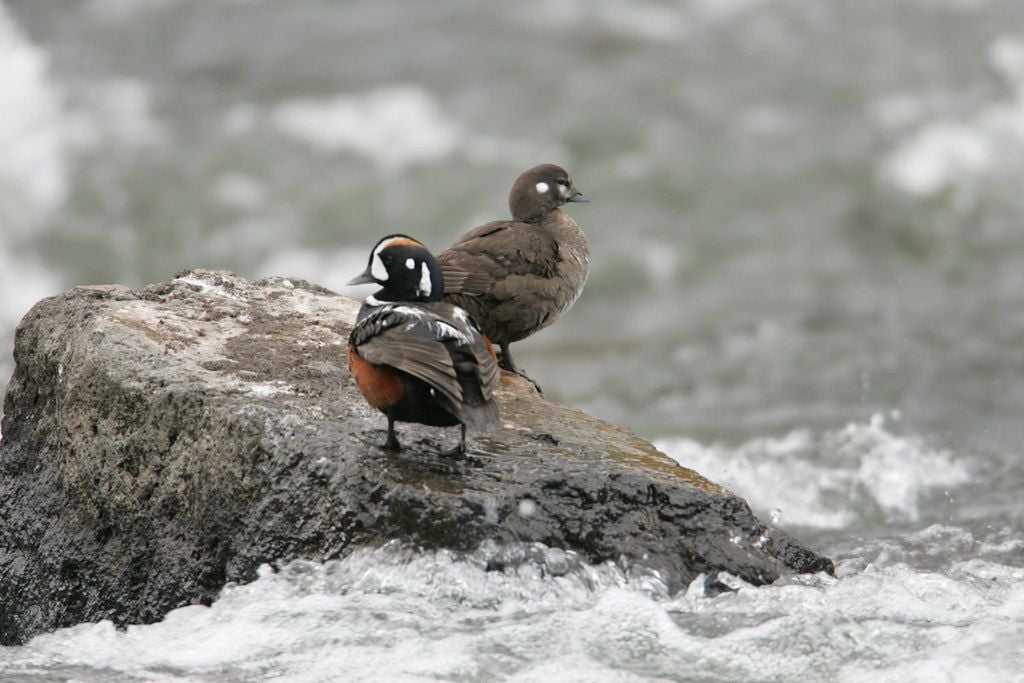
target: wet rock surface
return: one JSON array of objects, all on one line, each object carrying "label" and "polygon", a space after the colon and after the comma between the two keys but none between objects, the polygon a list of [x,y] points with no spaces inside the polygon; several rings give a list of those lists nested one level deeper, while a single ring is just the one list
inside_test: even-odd
[{"label": "wet rock surface", "polygon": [[225,272],[193,271],[139,291],[117,286],[80,287],[38,303],[18,327],[15,354],[17,367],[6,394],[0,458],[0,644],[18,643],[43,630],[107,618],[119,624],[153,622],[178,605],[212,602],[226,582],[253,580],[258,565],[300,558],[322,560],[341,556],[354,547],[396,539],[430,548],[477,549],[481,543],[514,545],[532,541],[571,551],[588,562],[616,561],[630,571],[656,572],[674,592],[701,574],[725,571],[759,585],[788,572],[831,571],[832,564],[754,517],[744,501],[676,463],[630,432],[538,396],[527,381],[504,372],[499,394],[504,427],[488,435],[470,435],[468,455],[458,460],[443,454],[457,441],[458,431],[399,424],[403,452],[383,451],[385,420],[362,401],[348,373],[346,343],[359,303],[297,279],[271,278],[253,282]]}]

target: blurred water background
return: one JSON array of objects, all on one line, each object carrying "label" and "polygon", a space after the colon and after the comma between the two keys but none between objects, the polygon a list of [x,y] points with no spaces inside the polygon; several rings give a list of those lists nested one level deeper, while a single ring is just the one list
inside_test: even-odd
[{"label": "blurred water background", "polygon": [[568,208],[592,241],[592,270],[584,295],[560,323],[517,346],[516,358],[550,395],[650,437],[671,456],[737,491],[757,510],[837,561],[838,578],[801,577],[708,598],[697,585],[681,596],[544,548],[510,574],[485,573],[487,549],[467,558],[390,546],[326,564],[298,563],[227,592],[213,607],[178,610],[162,623],[117,631],[108,624],[76,626],[0,652],[0,680],[827,680],[1024,681],[1024,235],[1024,19],[1019,0],[524,0],[517,3],[139,0],[5,0],[0,12],[0,376],[9,377],[14,325],[36,300],[79,283],[147,284],[189,267],[226,268],[248,276],[298,276],[342,292],[379,235],[403,230],[439,250],[479,222],[507,216],[507,190],[518,172],[541,161],[563,163],[595,203]]}]

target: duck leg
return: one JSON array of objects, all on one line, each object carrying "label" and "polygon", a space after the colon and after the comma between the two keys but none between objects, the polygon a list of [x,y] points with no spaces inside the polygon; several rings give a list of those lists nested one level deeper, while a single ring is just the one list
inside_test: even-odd
[{"label": "duck leg", "polygon": [[466,451],[466,425],[460,422],[460,443],[450,450],[446,451],[442,451],[441,455],[448,457],[453,457],[458,458],[465,455]]},{"label": "duck leg", "polygon": [[400,450],[401,446],[396,436],[394,429],[394,418],[390,415],[387,416],[388,422],[388,435],[386,443],[384,444],[384,448],[390,450]]},{"label": "duck leg", "polygon": [[511,356],[508,342],[501,342],[499,345],[501,356],[499,360],[499,368],[516,374],[531,382],[538,393],[543,395],[543,392],[538,383],[531,378],[522,370],[516,366]]},{"label": "duck leg", "polygon": [[499,368],[518,374],[520,374],[511,356],[508,342],[501,342],[499,345],[501,356],[499,360]]}]

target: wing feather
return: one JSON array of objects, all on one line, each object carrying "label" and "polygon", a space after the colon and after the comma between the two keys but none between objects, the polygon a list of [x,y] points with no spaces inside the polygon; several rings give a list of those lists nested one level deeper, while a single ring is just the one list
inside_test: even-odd
[{"label": "wing feather", "polygon": [[446,293],[480,296],[494,293],[496,283],[510,275],[529,276],[548,278],[555,273],[559,259],[557,242],[533,225],[508,221],[495,221],[481,226],[471,231],[458,240],[452,247],[438,254],[437,258],[444,276]]},{"label": "wing feather", "polygon": [[426,338],[410,336],[393,328],[378,335],[359,346],[358,351],[363,358],[376,365],[386,365],[405,372],[426,382],[443,394],[455,401],[463,401],[462,389],[457,380],[457,374],[450,354],[444,343]]},{"label": "wing feather", "polygon": [[[465,311],[446,303],[414,305],[406,304],[383,307],[367,316],[353,331],[350,341],[362,358],[373,364],[390,366],[428,383],[457,408],[469,403],[490,402],[498,381],[499,371],[493,354]],[[475,386],[479,386],[480,400],[472,395]]]}]

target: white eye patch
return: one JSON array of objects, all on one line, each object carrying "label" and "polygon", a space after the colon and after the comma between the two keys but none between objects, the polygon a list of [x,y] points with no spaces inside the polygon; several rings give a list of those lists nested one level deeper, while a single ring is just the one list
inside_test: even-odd
[{"label": "white eye patch", "polygon": [[547,192],[549,189],[549,185],[544,182],[539,182],[535,185],[537,192],[542,194]]},{"label": "white eye patch", "polygon": [[408,258],[405,263],[406,267],[410,270],[416,269],[415,268],[415,260],[412,258]]},{"label": "white eye patch", "polygon": [[432,291],[431,276],[427,263],[421,263],[421,277],[418,289],[419,294],[425,297],[429,297]]},{"label": "white eye patch", "polygon": [[378,281],[387,281],[389,276],[387,269],[380,255],[380,248],[374,251],[371,261],[371,275]]}]

